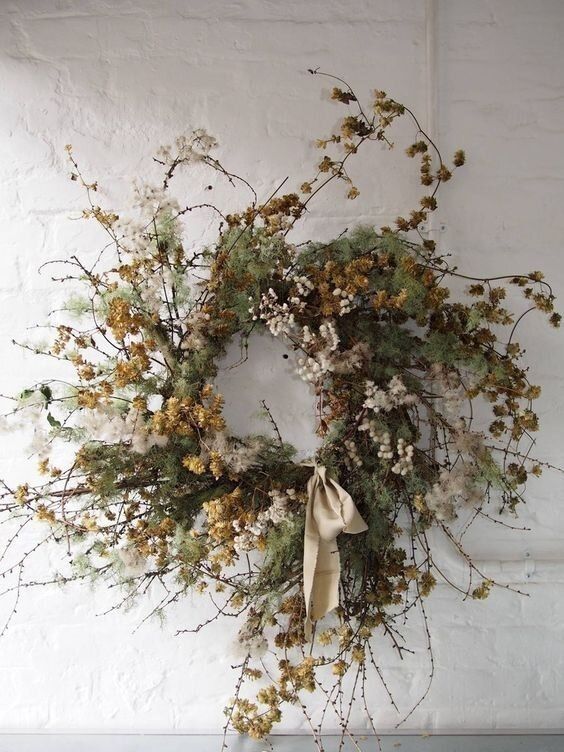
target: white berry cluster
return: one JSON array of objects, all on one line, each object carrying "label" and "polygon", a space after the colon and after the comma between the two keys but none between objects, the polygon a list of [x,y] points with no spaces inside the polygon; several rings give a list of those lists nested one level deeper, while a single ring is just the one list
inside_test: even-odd
[{"label": "white berry cluster", "polygon": [[288,518],[288,511],[287,506],[290,501],[296,498],[297,493],[295,488],[289,488],[284,491],[276,489],[269,491],[268,494],[272,500],[272,503],[268,510],[259,514],[263,514],[266,515],[268,520],[274,524],[279,524]]},{"label": "white berry cluster", "polygon": [[301,335],[300,337],[302,344],[307,345],[311,345],[316,340],[316,336],[311,330],[308,325],[304,325],[302,329]]},{"label": "white berry cluster", "polygon": [[288,507],[288,503],[296,497],[296,491],[293,487],[282,491],[275,489],[267,492],[273,503],[267,509],[259,512],[255,521],[248,526],[242,527],[240,521],[236,520],[232,523],[234,529],[238,534],[234,540],[235,549],[240,552],[254,549],[257,545],[257,539],[266,533],[270,524],[277,525],[289,518],[290,514]]},{"label": "white berry cluster", "polygon": [[359,432],[368,432],[369,437],[375,442],[379,442],[380,435],[378,427],[376,422],[374,419],[370,419],[365,415],[362,420],[358,428]]},{"label": "white berry cluster", "polygon": [[303,327],[301,335],[302,344],[309,348],[320,348],[314,355],[298,358],[297,373],[302,379],[310,383],[315,383],[326,373],[334,370],[336,360],[334,355],[337,350],[340,340],[333,322],[329,320],[322,323],[319,328],[319,335],[314,334],[307,325]]},{"label": "white berry cluster", "polygon": [[335,326],[332,321],[325,321],[320,325],[319,330],[320,335],[326,343],[326,348],[331,352],[336,351],[340,341]]},{"label": "white berry cluster", "polygon": [[397,449],[396,449],[398,458],[396,463],[391,468],[392,473],[403,476],[413,469],[413,462],[414,446],[411,444],[407,444],[406,440],[400,437],[397,442]]},{"label": "white berry cluster", "polygon": [[287,303],[279,304],[277,295],[273,289],[269,288],[268,293],[262,295],[260,300],[258,312],[256,312],[254,307],[249,308],[249,313],[253,314],[253,320],[261,319],[265,321],[268,328],[273,335],[277,336],[290,333],[295,325],[295,318],[293,313]]},{"label": "white berry cluster", "polygon": [[293,297],[289,300],[294,303],[301,303],[301,298],[307,297],[314,288],[315,286],[313,282],[305,276],[289,276],[288,278],[295,286],[299,297]]},{"label": "white berry cluster", "polygon": [[323,364],[311,356],[303,357],[298,359],[298,366],[296,370],[297,374],[305,381],[311,383],[317,382],[324,372]]},{"label": "white berry cluster", "polygon": [[389,382],[386,388],[382,389],[369,379],[365,383],[365,391],[366,399],[363,406],[377,414],[381,411],[388,412],[402,405],[414,405],[417,401],[417,396],[409,393],[400,376],[396,374]]},{"label": "white berry cluster", "polygon": [[413,467],[413,460],[414,448],[412,444],[407,444],[406,440],[402,438],[398,439],[395,454],[392,446],[391,437],[389,432],[379,428],[375,420],[364,416],[358,428],[359,432],[367,432],[373,442],[378,445],[377,457],[381,459],[388,460],[396,459],[395,463],[390,470],[395,474],[405,476]]},{"label": "white berry cluster", "polygon": [[377,436],[375,440],[379,445],[377,456],[381,459],[391,460],[394,456],[391,443],[391,438],[389,432],[385,431],[381,435]]},{"label": "white berry cluster", "polygon": [[353,466],[360,467],[363,463],[361,459],[358,454],[358,450],[356,444],[353,439],[349,439],[344,441],[344,445],[347,451],[348,458]]},{"label": "white berry cluster", "polygon": [[333,291],[333,296],[341,298],[340,305],[339,316],[342,316],[348,313],[353,309],[353,305],[354,295],[349,293],[342,289],[337,287]]},{"label": "white berry cluster", "polygon": [[364,416],[358,428],[359,431],[368,433],[373,442],[379,445],[378,455],[377,456],[382,459],[393,459],[393,453],[391,445],[391,440],[389,432],[379,429],[375,420],[370,419],[366,416]]}]

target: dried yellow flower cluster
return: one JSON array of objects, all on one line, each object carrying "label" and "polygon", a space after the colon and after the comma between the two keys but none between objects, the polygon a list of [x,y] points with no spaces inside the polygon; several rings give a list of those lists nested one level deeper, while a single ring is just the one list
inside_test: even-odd
[{"label": "dried yellow flower cluster", "polygon": [[221,432],[225,427],[225,421],[222,414],[223,400],[221,395],[213,393],[210,386],[206,385],[201,393],[202,402],[198,402],[192,398],[188,397],[183,398],[173,397],[168,398],[162,408],[153,413],[150,424],[155,433],[165,435],[194,436],[201,429],[213,429]]}]

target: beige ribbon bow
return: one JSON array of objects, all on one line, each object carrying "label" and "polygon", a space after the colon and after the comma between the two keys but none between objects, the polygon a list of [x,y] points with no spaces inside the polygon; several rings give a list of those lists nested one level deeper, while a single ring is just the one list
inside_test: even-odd
[{"label": "beige ribbon bow", "polygon": [[312,621],[316,621],[339,605],[340,559],[336,538],[342,532],[353,534],[361,533],[369,528],[360,515],[350,495],[334,480],[327,476],[326,468],[322,466],[314,466],[314,472],[307,485],[308,499],[306,510],[303,569],[305,602],[306,606],[305,635],[307,640],[311,639]]}]

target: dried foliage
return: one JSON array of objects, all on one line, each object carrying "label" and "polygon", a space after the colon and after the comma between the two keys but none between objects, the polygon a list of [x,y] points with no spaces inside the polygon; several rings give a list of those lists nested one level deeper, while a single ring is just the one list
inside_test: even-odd
[{"label": "dried foliage", "polygon": [[[365,683],[380,676],[371,641],[376,632],[384,632],[402,655],[401,625],[443,575],[436,567],[427,534],[431,527],[439,528],[468,564],[469,577],[462,594],[483,599],[496,584],[479,573],[450,525],[461,509],[501,522],[501,512],[514,513],[530,474],[540,475],[542,463],[528,459],[538,419],[532,406],[541,389],[530,382],[515,335],[520,320],[506,305],[507,288],[518,288],[531,306],[559,325],[552,292],[539,271],[479,280],[463,276],[419,229],[437,207],[437,190],[466,159],[459,150],[448,167],[409,109],[379,91],[365,109],[347,84],[338,80],[331,97],[348,108],[336,132],[316,143],[323,153],[314,176],[293,193],[277,191],[262,203],[255,194],[247,210],[230,214],[210,204],[182,207],[169,193],[177,170],[203,164],[243,188],[249,184],[226,170],[213,155],[215,141],[199,130],[158,154],[164,173],[162,186],[138,192],[139,220],[127,220],[95,204],[97,184],[85,181],[69,146],[72,178],[83,186],[90,201],[83,217],[102,226],[110,239],[112,262],[106,250],[92,267],[74,257],[64,261],[63,283],[79,281],[85,293],[72,299],[47,348],[30,347],[74,366],[73,382],[41,381],[20,394],[10,419],[15,426],[33,422],[42,483],[4,484],[3,512],[24,526],[32,519],[43,521],[48,531],[44,541],[62,540],[72,554],[72,579],[104,578],[125,587],[124,604],[156,584],[164,590],[159,612],[192,590],[210,595],[220,616],[242,616],[240,676],[225,726],[261,739],[269,734],[287,703],[301,706],[320,750],[322,720],[334,711],[346,738],[353,701],[365,702]],[[316,458],[350,492],[369,529],[365,534],[342,539],[341,607],[315,630],[312,646],[305,641],[302,584],[305,486],[312,469],[296,461],[294,448],[284,442],[269,411],[264,436],[232,436],[222,414],[222,398],[214,386],[218,361],[233,338],[240,338],[244,354],[251,333],[263,330],[283,340],[296,361],[296,370],[315,393],[321,447]],[[348,172],[349,159],[371,141],[391,145],[388,132],[399,117],[411,118],[417,134],[406,155],[418,161],[423,194],[419,206],[387,228],[360,227],[328,243],[292,244],[290,232],[316,194],[334,181],[343,183],[348,200],[359,194]],[[190,252],[183,245],[183,221],[196,210],[209,210],[219,221],[216,243]],[[17,578],[7,593],[43,583],[26,581],[22,570],[35,548],[3,569]],[[311,717],[303,694],[319,689],[326,702],[321,716]],[[468,280],[466,299],[450,300],[448,279]],[[490,412],[489,431],[474,428],[474,405]],[[60,468],[54,458],[61,443],[68,447],[71,462]],[[254,679],[258,688],[248,699],[243,688]],[[342,701],[348,674],[350,697]]]}]

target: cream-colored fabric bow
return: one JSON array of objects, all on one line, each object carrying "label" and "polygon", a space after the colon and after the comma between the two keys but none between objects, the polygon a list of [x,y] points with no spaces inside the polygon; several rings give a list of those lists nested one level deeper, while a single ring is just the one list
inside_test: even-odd
[{"label": "cream-colored fabric bow", "polygon": [[311,639],[311,624],[339,605],[340,559],[336,538],[342,532],[356,534],[367,530],[367,526],[358,511],[350,495],[334,480],[327,476],[326,467],[316,466],[307,486],[308,496],[306,511],[303,570],[306,611],[305,634],[307,640]]}]

